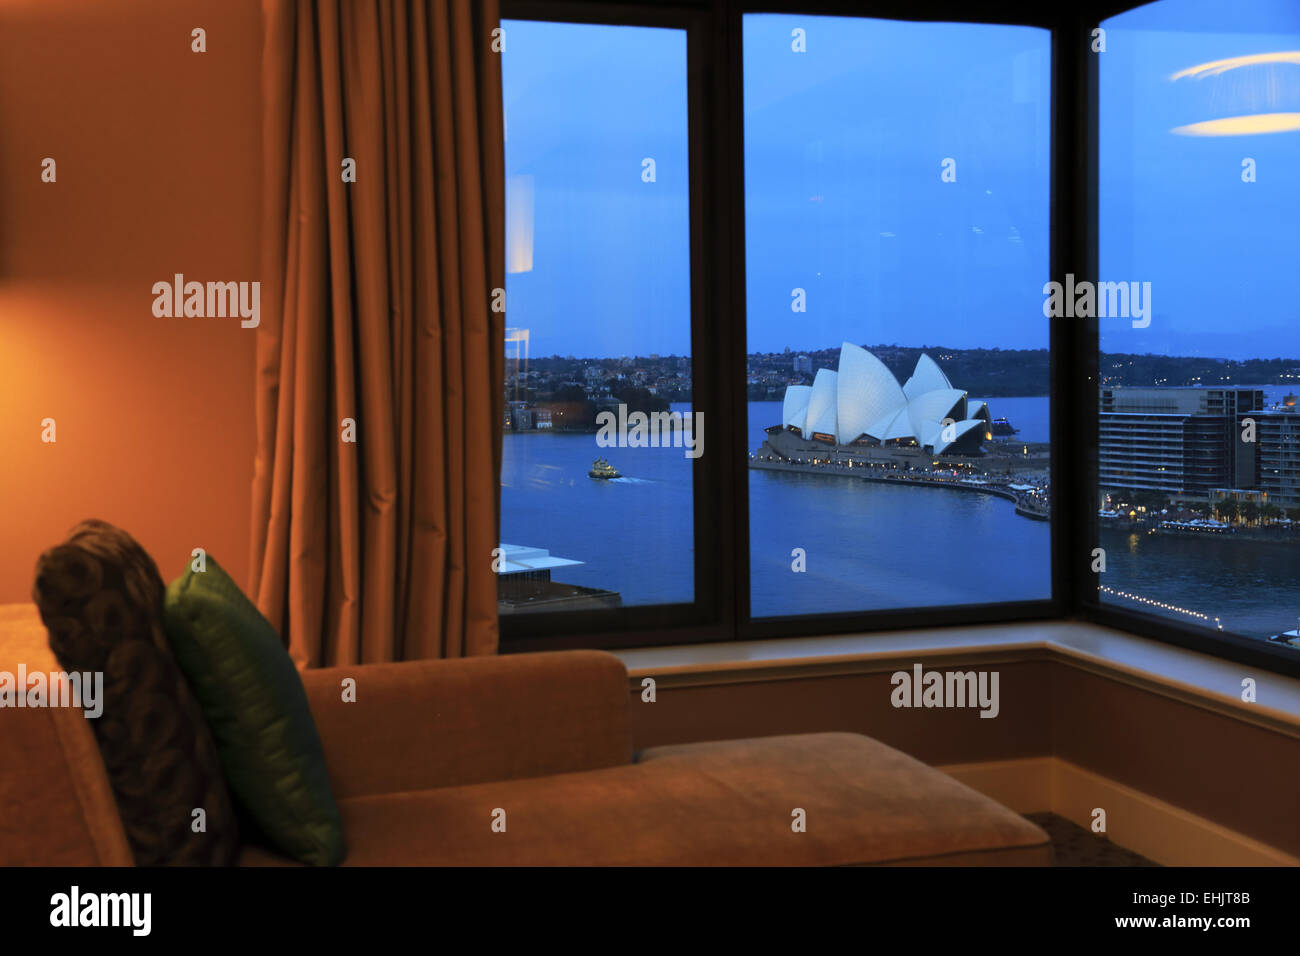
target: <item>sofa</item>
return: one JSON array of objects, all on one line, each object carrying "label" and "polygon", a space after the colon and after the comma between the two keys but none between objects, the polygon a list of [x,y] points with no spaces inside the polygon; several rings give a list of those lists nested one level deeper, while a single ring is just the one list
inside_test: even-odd
[{"label": "sofa", "polygon": [[[302,675],[342,817],[348,853],[342,865],[654,865],[1048,865],[1052,858],[1047,836],[1038,826],[934,769],[859,733],[820,733],[661,746],[633,752],[629,707],[642,706],[618,657],[599,651],[565,651],[309,670]],[[0,709],[0,865],[130,866],[132,859],[93,734],[79,709]],[[34,605],[0,606],[0,671],[58,670]],[[299,865],[266,846],[245,843],[238,862],[247,866]],[[355,701],[344,702],[344,679],[355,680]]]}]

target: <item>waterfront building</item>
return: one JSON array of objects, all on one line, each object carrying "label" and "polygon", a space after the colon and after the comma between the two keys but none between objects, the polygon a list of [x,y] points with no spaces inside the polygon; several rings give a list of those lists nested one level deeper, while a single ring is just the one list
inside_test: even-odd
[{"label": "waterfront building", "polygon": [[1209,501],[1213,506],[1224,501],[1233,501],[1239,504],[1247,504],[1262,505],[1269,501],[1268,493],[1258,488],[1210,488],[1208,496]]},{"label": "waterfront building", "polygon": [[1211,488],[1257,488],[1257,444],[1243,441],[1242,419],[1249,414],[1256,418],[1264,406],[1264,392],[1258,388],[1114,387],[1100,389],[1098,458],[1099,484],[1102,490],[1144,490],[1207,500]]},{"label": "waterfront building", "polygon": [[586,562],[551,555],[547,549],[501,543],[492,565],[498,576],[498,609],[500,614],[511,614],[521,611],[598,609],[620,606],[620,594],[608,590],[555,582],[550,575],[554,569],[579,566]]},{"label": "waterfront building", "polygon": [[516,431],[532,430],[535,426],[535,418],[536,410],[526,402],[520,401],[512,401],[507,404],[507,428]]},{"label": "waterfront building", "polygon": [[1258,447],[1258,481],[1260,489],[1267,493],[1269,502],[1282,507],[1300,507],[1300,411],[1295,404],[1295,396],[1289,396],[1290,405],[1284,400],[1282,405],[1256,414]]}]

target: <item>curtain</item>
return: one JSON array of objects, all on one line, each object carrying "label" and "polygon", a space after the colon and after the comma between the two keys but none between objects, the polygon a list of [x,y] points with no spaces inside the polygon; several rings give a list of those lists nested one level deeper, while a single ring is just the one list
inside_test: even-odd
[{"label": "curtain", "polygon": [[504,288],[504,177],[499,54],[492,49],[499,17],[497,0],[264,0],[262,314],[257,333],[257,436],[252,515],[252,593],[300,667],[488,654],[497,650],[497,601],[492,549],[497,548],[504,363],[504,313],[493,312],[494,289]]}]

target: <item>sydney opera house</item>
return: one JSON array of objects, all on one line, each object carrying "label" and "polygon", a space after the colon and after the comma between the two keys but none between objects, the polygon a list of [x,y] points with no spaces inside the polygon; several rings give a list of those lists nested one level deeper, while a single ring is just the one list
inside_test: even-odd
[{"label": "sydney opera house", "polygon": [[837,371],[818,369],[812,386],[789,386],[784,396],[782,426],[769,429],[769,433],[796,433],[806,441],[832,445],[916,448],[927,454],[980,455],[982,442],[991,437],[991,419],[986,403],[970,404],[965,392],[954,388],[940,367],[926,354],[921,355],[910,378],[901,387],[892,372],[870,351],[845,341],[842,347]]}]

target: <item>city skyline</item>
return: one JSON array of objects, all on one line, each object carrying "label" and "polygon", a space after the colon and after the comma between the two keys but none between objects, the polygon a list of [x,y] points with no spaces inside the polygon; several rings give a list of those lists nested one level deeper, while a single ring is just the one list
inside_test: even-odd
[{"label": "city skyline", "polygon": [[[1237,358],[1222,355],[1176,354],[1157,352],[1102,351],[1098,355],[1109,356],[1128,355],[1152,358],[1177,359],[1195,359],[1242,364],[1253,362],[1294,362],[1300,365],[1300,355],[1249,355]],[[669,353],[627,353],[603,355],[541,354],[520,358],[521,361],[557,360],[584,361],[615,361],[625,359],[663,359],[690,358],[690,352]],[[904,344],[896,342],[883,343],[852,343],[871,349],[929,350],[958,352],[983,350],[998,351],[1048,351],[1047,347],[1027,348],[1005,347],[993,345],[962,347],[949,344]],[[748,351],[746,356],[761,355],[805,355],[839,350],[840,344],[815,347],[802,347],[786,346],[770,351]],[[516,355],[508,355],[507,360],[516,360]]]}]

